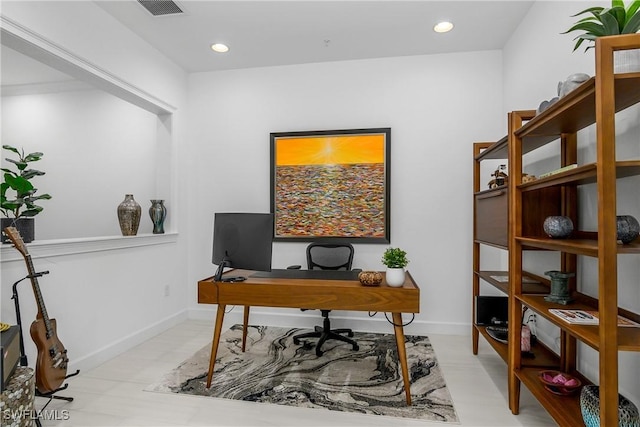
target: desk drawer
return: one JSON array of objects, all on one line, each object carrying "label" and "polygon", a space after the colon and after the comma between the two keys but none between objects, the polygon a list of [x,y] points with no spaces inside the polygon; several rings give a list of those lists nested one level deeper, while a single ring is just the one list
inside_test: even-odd
[{"label": "desk drawer", "polygon": [[508,192],[506,187],[502,187],[481,192],[475,195],[475,240],[495,245],[506,247],[508,246]]}]

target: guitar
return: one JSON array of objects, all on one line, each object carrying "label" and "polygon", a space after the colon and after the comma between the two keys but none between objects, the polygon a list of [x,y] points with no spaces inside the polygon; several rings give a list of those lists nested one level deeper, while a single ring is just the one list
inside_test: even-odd
[{"label": "guitar", "polygon": [[37,315],[30,328],[30,333],[38,351],[36,365],[36,388],[42,394],[52,393],[60,388],[67,376],[67,352],[57,335],[56,320],[49,318],[40,289],[37,278],[42,275],[35,272],[31,257],[17,229],[13,227],[5,227],[4,232],[24,258],[32,285],[38,309]]}]

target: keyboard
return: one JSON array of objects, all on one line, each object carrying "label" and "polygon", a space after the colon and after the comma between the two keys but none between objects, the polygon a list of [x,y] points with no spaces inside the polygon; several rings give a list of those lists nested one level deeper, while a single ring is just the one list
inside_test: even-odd
[{"label": "keyboard", "polygon": [[358,280],[358,275],[359,271],[329,270],[313,270],[291,269],[274,269],[269,272],[265,272],[259,271],[252,274],[251,278],[276,278],[299,279],[333,280]]}]

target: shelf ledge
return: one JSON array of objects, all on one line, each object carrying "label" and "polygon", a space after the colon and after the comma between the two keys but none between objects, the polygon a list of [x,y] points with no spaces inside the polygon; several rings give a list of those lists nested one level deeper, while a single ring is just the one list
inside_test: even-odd
[{"label": "shelf ledge", "polygon": [[[167,233],[163,234],[141,234],[134,236],[110,236],[34,241],[26,245],[30,255],[33,259],[72,255],[96,252],[166,244],[172,244],[177,243],[178,233]],[[0,249],[0,263],[9,262],[23,259],[19,252],[10,244],[4,243]]]}]

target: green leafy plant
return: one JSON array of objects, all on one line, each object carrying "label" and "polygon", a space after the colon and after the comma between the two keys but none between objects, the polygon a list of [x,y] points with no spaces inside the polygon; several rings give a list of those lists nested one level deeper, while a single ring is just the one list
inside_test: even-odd
[{"label": "green leafy plant", "polygon": [[[574,40],[577,40],[573,50],[577,50],[585,40],[592,43],[598,37],[623,34],[631,34],[640,31],[640,0],[633,0],[626,9],[623,0],[612,0],[610,8],[598,7],[594,7],[588,8],[572,16],[574,17],[585,14],[591,14],[575,23],[569,30],[561,34],[566,34],[573,31],[584,31],[584,33],[577,36]],[[585,51],[595,46],[591,45],[586,47]]]},{"label": "green leafy plant", "polygon": [[402,268],[406,267],[409,262],[406,256],[407,254],[405,251],[399,248],[389,248],[385,250],[382,259],[382,263],[389,268]]},{"label": "green leafy plant", "polygon": [[[2,148],[18,155],[18,159],[6,158],[6,161],[16,166],[16,171],[5,168],[0,168],[4,173],[4,179],[0,186],[0,210],[6,218],[11,216],[15,218],[28,217],[33,217],[44,209],[34,203],[39,200],[51,199],[50,194],[35,195],[37,190],[30,181],[33,177],[45,175],[45,172],[33,169],[27,169],[29,163],[37,161],[41,159],[44,153],[36,152],[25,155],[24,151],[8,145],[3,145]],[[9,190],[15,191],[15,198],[9,199],[8,194]]]}]

